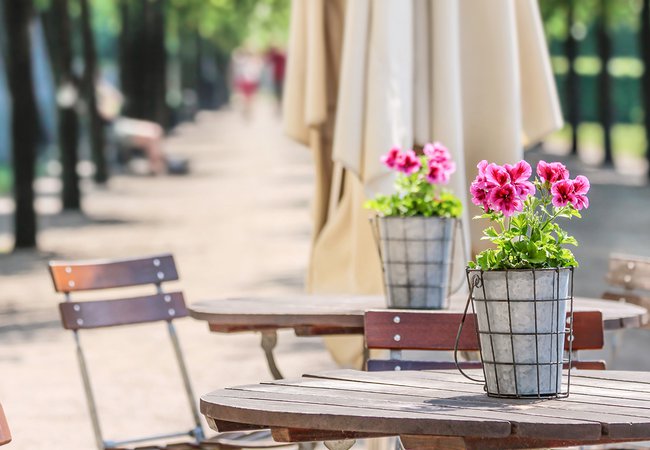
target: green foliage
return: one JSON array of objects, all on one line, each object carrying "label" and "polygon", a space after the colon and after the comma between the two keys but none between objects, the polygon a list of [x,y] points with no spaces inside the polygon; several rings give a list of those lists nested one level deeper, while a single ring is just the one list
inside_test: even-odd
[{"label": "green foliage", "polygon": [[[429,183],[419,171],[411,175],[399,174],[395,182],[396,193],[391,195],[379,195],[373,199],[366,201],[364,205],[365,208],[374,210],[382,216],[430,216],[455,218],[460,217],[462,212],[462,203],[453,193],[436,185]],[[421,157],[422,165],[426,167],[426,157]]]},{"label": "green foliage", "polygon": [[276,41],[285,41],[288,28],[290,5],[289,0],[168,0],[168,22],[170,34],[170,46],[175,46],[181,32],[189,30],[196,30],[202,38],[211,42],[220,50],[227,53],[250,40],[256,46],[262,49]]},{"label": "green foliage", "polygon": [[476,256],[476,260],[468,264],[470,268],[488,270],[570,267],[577,267],[578,264],[571,250],[564,247],[568,245],[577,246],[578,243],[574,237],[570,236],[554,221],[558,218],[581,218],[580,213],[570,205],[556,209],[552,204],[548,186],[537,181],[535,184],[542,197],[529,196],[524,203],[523,212],[507,219],[502,213],[490,211],[473,219],[488,219],[499,226],[498,230],[491,226],[484,230],[483,240],[490,240],[497,248],[485,250]]}]

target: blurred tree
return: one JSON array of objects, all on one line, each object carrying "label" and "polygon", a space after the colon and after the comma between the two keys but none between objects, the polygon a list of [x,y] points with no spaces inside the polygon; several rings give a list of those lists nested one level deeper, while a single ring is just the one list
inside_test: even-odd
[{"label": "blurred tree", "polygon": [[145,38],[143,42],[146,68],[145,75],[145,98],[148,102],[145,106],[146,118],[166,128],[168,124],[168,115],[166,98],[167,88],[167,54],[165,44],[166,25],[165,21],[167,0],[156,0],[144,3]]},{"label": "blurred tree", "polygon": [[53,46],[56,50],[55,64],[56,68],[55,72],[57,83],[57,99],[59,126],[59,143],[62,168],[62,196],[63,208],[69,210],[80,210],[80,200],[79,177],[77,173],[79,128],[79,123],[77,111],[79,95],[79,81],[73,72],[72,28],[71,24],[68,0],[52,0],[51,10],[56,26],[52,28],[55,33]]},{"label": "blurred tree", "polygon": [[99,75],[94,35],[92,25],[90,5],[88,0],[79,0],[81,8],[81,21],[84,62],[83,83],[83,91],[89,120],[90,132],[91,153],[95,168],[94,180],[98,183],[103,184],[107,182],[109,175],[106,154],[105,130],[103,120],[100,115],[97,102],[96,87]]},{"label": "blurred tree", "polygon": [[14,179],[14,193],[15,205],[14,222],[15,248],[32,248],[36,246],[37,221],[34,205],[34,192],[33,185],[35,173],[36,148],[38,133],[38,118],[33,87],[31,55],[31,43],[29,29],[34,10],[32,0],[5,0],[4,5],[5,28],[7,33],[8,49],[7,79],[12,98],[12,159]]},{"label": "blurred tree", "polygon": [[574,155],[578,153],[578,128],[580,121],[580,91],[579,78],[575,68],[575,64],[578,53],[578,42],[575,36],[574,23],[574,18],[575,14],[573,0],[565,0],[565,6],[567,13],[567,30],[565,42],[565,49],[568,68],[566,84],[566,94],[567,118],[572,128],[571,151]]},{"label": "blurred tree", "polygon": [[122,29],[119,42],[120,50],[120,78],[123,92],[127,100],[125,107],[125,116],[154,121],[165,127],[167,123],[167,108],[166,104],[167,82],[167,54],[165,44],[166,25],[165,20],[167,4],[166,0],[154,0],[143,2],[131,2],[127,0],[122,0],[120,4],[120,16],[122,23]]},{"label": "blurred tree", "polygon": [[646,138],[646,145],[645,154],[648,161],[648,174],[650,177],[650,0],[643,0],[640,15],[640,28],[639,35],[641,55],[644,64],[644,68],[642,82],[644,118],[644,122]]},{"label": "blurred tree", "polygon": [[609,32],[610,5],[613,0],[600,0],[600,14],[597,25],[597,36],[599,56],[601,61],[601,69],[598,76],[598,92],[597,96],[598,100],[599,120],[601,125],[603,134],[604,164],[609,165],[613,163],[612,151],[611,130],[613,119],[612,88],[611,77],[608,68],[612,53]]}]

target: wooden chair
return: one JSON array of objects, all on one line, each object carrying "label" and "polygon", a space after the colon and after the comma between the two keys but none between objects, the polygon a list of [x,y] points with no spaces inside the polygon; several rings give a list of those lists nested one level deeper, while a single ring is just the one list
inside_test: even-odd
[{"label": "wooden chair", "polygon": [[[221,433],[214,438],[206,440],[188,373],[173,321],[188,315],[182,292],[164,292],[162,286],[163,282],[178,280],[178,274],[172,255],[164,254],[140,259],[88,261],[77,262],[51,261],[49,267],[56,291],[64,294],[65,302],[59,304],[63,328],[73,331],[76,346],[76,350],[96,442],[97,449],[135,448],[125,446],[149,441],[190,436],[192,441],[162,446],[134,447],[150,449],[162,448],[173,449],[254,448],[278,447],[285,444],[278,444],[272,440],[268,431],[260,430],[247,433]],[[176,359],[181,373],[184,388],[194,422],[192,429],[154,436],[140,437],[118,441],[104,439],[100,425],[95,399],[91,386],[89,373],[79,335],[79,330],[152,322],[165,322],[167,327]],[[156,294],[137,297],[78,302],[71,299],[72,292],[144,285],[155,285]]]},{"label": "wooden chair", "polygon": [[[367,348],[390,350],[390,360],[368,360],[366,370],[373,371],[398,370],[437,370],[452,369],[456,367],[454,361],[436,361],[402,360],[402,350],[420,350],[453,351],[458,330],[463,314],[437,311],[389,310],[373,310],[365,312],[365,339]],[[574,339],[572,345],[572,351],[603,348],[604,342],[603,321],[601,311],[575,311],[574,316]],[[468,314],[459,342],[458,351],[479,351],[479,344],[475,329],[475,315]],[[576,353],[573,353],[572,367],[580,369],[605,369],[605,361],[579,361]],[[482,368],[480,361],[464,361],[460,363],[462,369]]]},{"label": "wooden chair", "polygon": [[[608,291],[603,294],[603,299],[615,300],[635,304],[650,309],[650,258],[618,254],[611,254],[609,261],[609,268],[606,278],[609,285],[617,289],[616,291]],[[650,324],[645,324],[646,329]]]},{"label": "wooden chair", "polygon": [[2,406],[0,404],[0,446],[10,443],[12,439],[11,435]]}]

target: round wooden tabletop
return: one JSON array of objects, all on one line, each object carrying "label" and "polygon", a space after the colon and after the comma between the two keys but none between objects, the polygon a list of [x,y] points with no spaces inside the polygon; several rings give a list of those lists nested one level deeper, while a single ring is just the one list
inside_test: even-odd
[{"label": "round wooden tabletop", "polygon": [[[293,328],[299,331],[302,327],[314,330],[332,331],[345,330],[349,333],[363,333],[364,312],[368,310],[386,308],[384,296],[357,296],[289,295],[275,298],[253,297],[227,298],[204,301],[192,304],[188,309],[193,318],[209,322],[213,331],[230,331]],[[602,312],[605,329],[615,329],[639,327],[646,323],[648,312],[645,308],[631,304],[616,301],[576,297],[574,303],[574,310],[597,310]],[[463,310],[467,298],[458,295],[453,297],[448,312],[458,312]]]},{"label": "round wooden tabletop", "polygon": [[469,381],[456,371],[363,372],[351,370],[339,370],[306,375],[300,378],[218,390],[201,396],[201,410],[213,429],[220,431],[270,426],[275,440],[286,441],[332,440],[401,435],[405,448],[430,447],[437,436],[460,438],[463,446],[450,448],[514,448],[551,447],[650,439],[650,373],[641,372],[593,371],[574,371],[571,376],[570,397],[562,399],[545,400],[533,399],[503,399],[486,397],[481,384]]}]

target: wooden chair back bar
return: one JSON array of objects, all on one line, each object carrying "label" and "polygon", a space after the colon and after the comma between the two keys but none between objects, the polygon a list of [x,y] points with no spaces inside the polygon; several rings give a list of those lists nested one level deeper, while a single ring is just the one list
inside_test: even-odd
[{"label": "wooden chair back bar", "polygon": [[[602,298],[607,300],[611,300],[628,303],[640,306],[647,309],[650,309],[650,297],[630,292],[624,292],[619,293],[611,292],[607,292],[603,293]],[[645,328],[649,327],[646,323]]]},{"label": "wooden chair back bar", "polygon": [[0,404],[0,446],[7,444],[11,442],[12,438],[2,406]]},{"label": "wooden chair back bar", "polygon": [[[436,311],[377,310],[366,311],[364,320],[366,344],[369,349],[422,350],[428,350],[449,351],[454,349],[458,327],[462,319],[462,313],[448,313]],[[574,311],[573,338],[572,350],[601,349],[604,344],[603,319],[601,311]],[[459,342],[458,349],[462,351],[477,351],[479,348],[475,325],[475,318],[474,314],[468,314]],[[564,347],[568,349],[568,335]]]},{"label": "wooden chair back bar", "polygon": [[84,261],[76,262],[54,261],[50,262],[50,271],[56,291],[66,293],[75,291],[94,290],[133,286],[159,283],[178,280],[178,275],[172,254],[164,254],[144,258],[106,261]]},{"label": "wooden chair back bar", "polygon": [[131,324],[174,320],[188,315],[182,292],[172,292],[132,298],[81,302],[64,302],[59,304],[62,323],[65,329],[73,330],[108,327]]},{"label": "wooden chair back bar", "polygon": [[641,289],[650,291],[650,258],[643,258],[643,257],[614,254],[610,256],[609,265],[609,271],[606,277],[609,284],[621,287],[627,290]]}]

